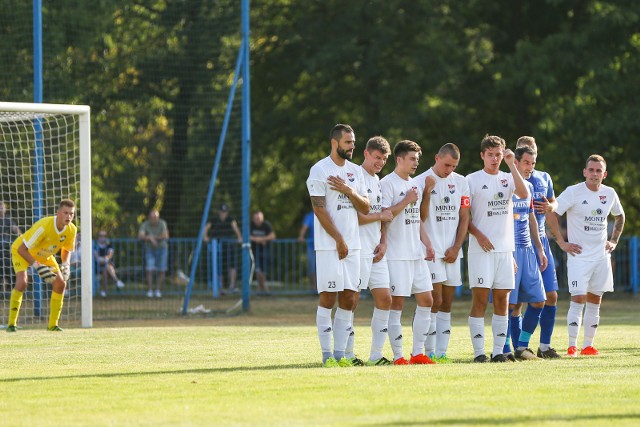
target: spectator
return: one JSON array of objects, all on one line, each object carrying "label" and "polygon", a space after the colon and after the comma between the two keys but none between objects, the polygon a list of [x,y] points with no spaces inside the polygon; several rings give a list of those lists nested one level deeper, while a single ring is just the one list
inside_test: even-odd
[{"label": "spectator", "polygon": [[70,267],[71,275],[77,277],[81,274],[81,232],[77,232],[76,237],[76,242],[74,251],[70,254]]},{"label": "spectator", "polygon": [[7,212],[7,206],[4,201],[0,201],[0,279],[3,292],[4,291],[10,291],[11,289],[12,278],[13,274],[11,262],[11,245],[17,236],[21,234],[20,230]]},{"label": "spectator", "polygon": [[[162,298],[161,288],[165,278],[168,262],[168,246],[169,232],[166,222],[160,218],[159,212],[155,209],[149,212],[148,219],[142,223],[137,237],[145,242],[146,273],[148,286],[147,297],[151,298],[155,297]],[[158,273],[157,274],[156,290],[154,295],[153,286],[154,272]]]},{"label": "spectator", "polygon": [[[310,287],[313,292],[317,292],[316,281],[316,260],[314,246],[314,211],[309,211],[304,218],[299,233],[298,242],[306,242],[307,273],[310,283]],[[306,237],[308,232],[308,239]]]},{"label": "spectator", "polygon": [[222,203],[218,210],[218,215],[210,220],[205,226],[204,237],[205,242],[215,239],[219,239],[218,246],[219,250],[218,255],[218,269],[220,286],[223,285],[225,276],[229,278],[229,292],[236,292],[236,263],[237,245],[233,242],[227,240],[236,238],[238,244],[242,242],[242,237],[236,221],[229,213],[229,207],[226,203]]},{"label": "spectator", "polygon": [[101,276],[100,283],[100,296],[104,298],[107,297],[106,288],[108,277],[111,277],[116,283],[117,289],[123,289],[125,285],[117,276],[113,260],[114,251],[110,241],[106,230],[100,230],[94,251],[94,258],[96,265],[96,271]]},{"label": "spectator", "polygon": [[269,242],[277,238],[270,223],[265,221],[263,212],[257,210],[253,215],[250,231],[250,238],[256,266],[255,270],[257,276],[259,288],[259,293],[268,294],[269,290],[265,283],[265,274],[268,263],[269,256],[268,245]]}]

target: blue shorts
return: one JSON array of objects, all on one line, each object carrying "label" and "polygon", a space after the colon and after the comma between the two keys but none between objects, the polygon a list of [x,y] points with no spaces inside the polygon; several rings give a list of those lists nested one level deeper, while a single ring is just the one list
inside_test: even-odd
[{"label": "blue shorts", "polygon": [[515,289],[510,293],[509,304],[526,303],[534,303],[546,301],[545,291],[537,259],[532,246],[528,247],[516,247],[514,254],[514,258],[518,267],[515,276]]},{"label": "blue shorts", "polygon": [[[541,273],[545,290],[545,292],[550,292],[557,291],[559,288],[558,282],[556,274],[555,261],[554,257],[550,249],[549,240],[546,234],[542,234],[540,238],[545,254],[548,260],[548,265],[546,269]],[[537,248],[534,247],[534,251],[537,256]]]},{"label": "blue shorts", "polygon": [[165,247],[147,247],[145,252],[146,266],[146,271],[153,271],[166,272],[167,270],[168,249],[165,245]]}]

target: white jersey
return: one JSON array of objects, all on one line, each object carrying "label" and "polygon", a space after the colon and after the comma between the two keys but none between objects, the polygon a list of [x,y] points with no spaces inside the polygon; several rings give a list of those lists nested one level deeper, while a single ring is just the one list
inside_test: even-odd
[{"label": "white jersey", "polygon": [[[357,212],[351,200],[344,194],[330,188],[327,181],[329,176],[335,176],[340,177],[360,195],[367,196],[361,168],[348,160],[342,167],[335,164],[329,156],[317,162],[311,169],[306,183],[310,196],[324,196],[326,200],[326,208],[339,232],[343,237],[349,249],[360,249],[360,242]],[[318,218],[314,215],[314,240],[315,250],[336,250],[336,242],[321,225]]]},{"label": "white jersey", "polygon": [[607,239],[607,218],[610,214],[617,216],[624,213],[618,196],[614,189],[605,185],[601,185],[598,191],[592,191],[582,182],[565,189],[556,200],[558,204],[556,212],[560,215],[567,213],[567,233],[569,242],[580,245],[582,249],[581,253],[575,255],[575,259],[590,260],[596,261],[608,257],[605,247]]},{"label": "white jersey", "polygon": [[[514,224],[512,196],[515,191],[515,184],[512,174],[500,171],[495,175],[488,174],[483,169],[470,174],[466,177],[470,192],[471,222],[490,240],[494,247],[494,252],[511,252],[515,251],[514,234]],[[470,235],[468,253],[480,253],[484,252],[473,235]]]},{"label": "white jersey", "polygon": [[[419,202],[421,199],[421,193],[418,188],[418,201],[407,205],[401,212],[397,214],[387,226],[387,245],[386,258],[389,260],[414,260],[423,259],[425,255],[425,249],[420,239],[420,227],[421,227]],[[384,177],[380,182],[382,191],[382,208],[388,208],[397,204],[405,198],[407,191],[418,187],[414,179],[404,180],[394,172]]]},{"label": "white jersey", "polygon": [[[373,252],[380,242],[381,236],[381,221],[376,221],[364,225],[360,225],[361,258],[374,258]],[[379,176],[375,175],[370,175],[361,165],[366,191],[370,201],[370,213],[380,213],[382,209],[382,196]]]},{"label": "white jersey", "polygon": [[[460,217],[460,209],[469,209],[469,186],[465,177],[454,172],[445,178],[439,177],[431,168],[414,178],[421,192],[424,192],[425,180],[427,176],[433,176],[437,182],[431,192],[428,217],[424,224],[428,236],[434,249],[436,258],[444,258],[446,250],[455,243]],[[458,255],[462,257],[462,249]]]}]

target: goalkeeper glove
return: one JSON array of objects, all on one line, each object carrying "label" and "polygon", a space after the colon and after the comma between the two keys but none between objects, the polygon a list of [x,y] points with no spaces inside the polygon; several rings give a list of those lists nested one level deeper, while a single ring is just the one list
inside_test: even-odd
[{"label": "goalkeeper glove", "polygon": [[62,264],[60,267],[60,271],[63,278],[65,282],[68,282],[69,281],[71,272],[70,273],[70,268],[69,264]]},{"label": "goalkeeper glove", "polygon": [[47,284],[51,284],[55,279],[57,275],[55,271],[52,267],[42,264],[36,261],[34,264],[36,271],[42,280]]}]

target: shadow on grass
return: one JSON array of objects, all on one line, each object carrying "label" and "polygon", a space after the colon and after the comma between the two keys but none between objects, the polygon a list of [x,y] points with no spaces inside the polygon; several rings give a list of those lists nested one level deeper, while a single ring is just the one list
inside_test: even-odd
[{"label": "shadow on grass", "polygon": [[230,372],[253,371],[264,371],[288,369],[300,369],[321,368],[322,366],[318,363],[302,363],[298,364],[278,365],[256,366],[252,367],[242,366],[231,367],[209,368],[190,369],[178,370],[153,371],[135,372],[98,373],[94,374],[66,375],[58,375],[34,377],[6,378],[0,379],[0,383],[13,383],[25,381],[39,381],[48,380],[71,379],[100,378],[107,378],[130,377],[159,375],[194,374],[219,373]]},{"label": "shadow on grass", "polygon": [[[397,426],[434,425],[510,425],[516,423],[525,423],[530,422],[532,425],[547,422],[555,423],[560,422],[578,422],[581,420],[586,420],[590,421],[603,420],[603,423],[613,423],[617,420],[621,421],[628,420],[640,419],[640,413],[632,414],[588,414],[568,415],[562,416],[554,415],[530,417],[510,417],[500,418],[492,417],[448,418],[434,419],[427,422],[421,423],[414,420],[400,421],[394,421],[393,425]],[[386,423],[378,424],[365,423],[361,426],[375,426],[390,425]]]}]

